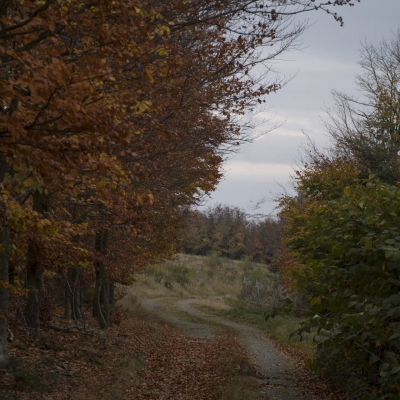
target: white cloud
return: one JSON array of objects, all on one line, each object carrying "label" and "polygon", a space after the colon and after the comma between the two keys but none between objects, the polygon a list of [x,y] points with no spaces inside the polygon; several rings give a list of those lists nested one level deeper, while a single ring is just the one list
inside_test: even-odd
[{"label": "white cloud", "polygon": [[240,181],[257,181],[263,183],[269,183],[277,181],[285,181],[289,175],[293,172],[293,166],[285,164],[261,163],[256,163],[240,161],[241,162],[231,162],[226,165],[224,169],[225,171],[225,177],[227,180]]}]

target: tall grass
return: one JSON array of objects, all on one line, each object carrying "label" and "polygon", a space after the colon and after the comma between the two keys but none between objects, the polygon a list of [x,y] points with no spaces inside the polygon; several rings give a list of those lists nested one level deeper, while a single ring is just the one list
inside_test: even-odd
[{"label": "tall grass", "polygon": [[172,260],[153,265],[142,273],[137,275],[137,280],[132,289],[139,295],[146,298],[179,297],[207,298],[214,296],[235,295],[240,292],[243,275],[240,269],[238,261],[222,259],[215,255],[208,257],[195,256],[179,254]]}]

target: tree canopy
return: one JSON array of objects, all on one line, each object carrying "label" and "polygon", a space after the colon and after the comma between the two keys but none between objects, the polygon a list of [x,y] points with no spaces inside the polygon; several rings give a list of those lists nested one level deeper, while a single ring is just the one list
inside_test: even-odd
[{"label": "tree canopy", "polygon": [[[266,101],[264,96],[281,88],[283,82],[274,76],[256,76],[254,66],[264,65],[294,46],[305,25],[293,22],[292,16],[298,13],[321,9],[330,12],[340,23],[342,19],[331,11],[333,6],[351,5],[350,0],[336,0],[328,3],[304,0],[288,1],[172,0],[87,1],[79,0],[59,1],[1,0],[0,5],[0,182],[1,238],[0,341],[0,367],[7,365],[6,336],[7,319],[12,329],[21,329],[38,336],[43,326],[41,315],[43,294],[55,285],[65,286],[65,316],[80,319],[82,315],[83,288],[94,286],[93,311],[103,329],[111,323],[109,314],[114,282],[128,283],[132,281],[134,267],[145,265],[155,258],[171,256],[185,211],[203,194],[213,190],[221,176],[220,167],[225,152],[246,139],[248,132],[238,117]],[[25,317],[20,321],[13,312],[17,297],[12,297],[9,309],[10,291],[25,297]]]}]

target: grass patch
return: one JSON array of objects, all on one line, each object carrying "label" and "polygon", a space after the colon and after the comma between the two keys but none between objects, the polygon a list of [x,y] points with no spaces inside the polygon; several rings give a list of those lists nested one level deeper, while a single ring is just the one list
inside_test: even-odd
[{"label": "grass patch", "polygon": [[235,321],[253,325],[261,328],[265,328],[265,321],[263,316],[265,311],[264,307],[260,306],[252,306],[241,300],[235,300],[231,305],[229,309],[224,309],[216,310],[218,315]]},{"label": "grass patch", "polygon": [[290,338],[291,333],[297,329],[302,321],[302,319],[291,315],[278,316],[265,322],[264,314],[269,310],[268,306],[258,306],[252,305],[240,300],[237,300],[230,303],[230,308],[214,308],[209,306],[205,303],[194,304],[193,306],[200,309],[231,320],[254,326],[264,331],[277,342],[285,346],[302,353],[310,357],[314,354],[315,348],[311,338],[301,338],[296,335]]}]

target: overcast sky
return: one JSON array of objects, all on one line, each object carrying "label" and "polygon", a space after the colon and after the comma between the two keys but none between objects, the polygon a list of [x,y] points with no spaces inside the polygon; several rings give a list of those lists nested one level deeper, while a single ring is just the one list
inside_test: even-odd
[{"label": "overcast sky", "polygon": [[353,7],[338,7],[337,12],[344,17],[344,28],[340,26],[331,16],[321,12],[308,13],[307,17],[312,26],[303,34],[301,40],[303,50],[286,54],[276,68],[289,77],[297,72],[297,76],[280,91],[267,97],[268,105],[272,107],[266,114],[255,116],[260,120],[275,115],[275,123],[286,121],[281,127],[257,139],[251,144],[242,147],[239,153],[229,159],[224,166],[225,176],[205,206],[217,203],[238,206],[251,212],[251,207],[264,196],[267,200],[259,211],[267,214],[273,211],[276,204],[271,200],[283,191],[281,185],[290,190],[289,177],[299,157],[300,148],[306,141],[303,131],[322,147],[327,141],[326,133],[322,121],[326,115],[324,110],[333,105],[331,93],[332,88],[356,96],[355,76],[361,72],[358,62],[362,42],[378,45],[384,38],[390,40],[392,35],[400,28],[400,0],[362,0]]}]

